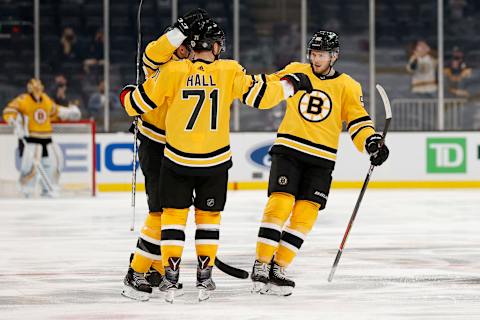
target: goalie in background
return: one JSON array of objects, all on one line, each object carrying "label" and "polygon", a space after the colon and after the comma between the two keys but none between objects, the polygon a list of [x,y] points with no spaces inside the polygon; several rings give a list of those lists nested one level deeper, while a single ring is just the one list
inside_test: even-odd
[{"label": "goalie in background", "polygon": [[20,190],[26,198],[31,197],[34,193],[39,180],[41,181],[41,196],[50,197],[54,196],[51,190],[44,181],[39,178],[38,166],[42,166],[51,183],[54,185],[58,182],[63,163],[63,159],[60,151],[56,145],[52,143],[52,128],[51,121],[62,120],[79,120],[81,115],[80,111],[77,106],[72,105],[67,107],[56,105],[48,95],[44,93],[44,86],[40,80],[33,78],[27,83],[27,93],[22,94],[9,102],[3,111],[4,120],[13,127],[20,141],[20,149],[21,163],[19,184]]}]

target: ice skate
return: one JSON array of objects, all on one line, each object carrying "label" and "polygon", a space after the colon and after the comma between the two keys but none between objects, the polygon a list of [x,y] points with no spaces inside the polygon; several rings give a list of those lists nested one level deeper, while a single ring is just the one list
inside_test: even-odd
[{"label": "ice skate", "polygon": [[144,301],[148,301],[150,298],[152,292],[152,288],[146,279],[144,274],[135,272],[132,268],[129,268],[128,272],[124,280],[124,287],[121,293],[124,296],[135,300]]},{"label": "ice skate", "polygon": [[271,265],[269,277],[269,283],[261,293],[266,294],[285,296],[291,295],[295,286],[295,282],[290,279],[286,276],[285,268],[280,266],[274,262],[272,262]]},{"label": "ice skate", "polygon": [[208,266],[209,260],[210,262],[210,257],[206,256],[198,256],[197,277],[197,282],[196,286],[199,290],[198,295],[198,300],[201,302],[209,299],[212,293],[216,288],[215,282],[212,279],[212,272],[213,266]]},{"label": "ice skate", "polygon": [[178,296],[179,284],[178,282],[179,278],[179,267],[181,259],[177,257],[169,257],[169,266],[165,268],[165,275],[162,284],[163,291],[165,292],[165,301],[169,303],[173,303],[176,296]]},{"label": "ice skate", "polygon": [[255,260],[252,271],[251,275],[252,283],[253,281],[252,293],[260,293],[265,287],[269,281],[270,266],[271,265],[267,263],[263,263],[257,260]]}]

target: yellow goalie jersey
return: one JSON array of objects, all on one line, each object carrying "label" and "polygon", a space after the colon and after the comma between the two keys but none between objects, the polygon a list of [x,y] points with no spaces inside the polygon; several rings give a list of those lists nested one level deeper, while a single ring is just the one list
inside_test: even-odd
[{"label": "yellow goalie jersey", "polygon": [[198,174],[220,170],[225,170],[231,167],[231,152],[229,142],[230,107],[234,99],[242,99],[243,103],[258,108],[264,109],[273,107],[285,99],[282,81],[266,81],[266,75],[246,75],[243,67],[234,60],[218,60],[211,62],[200,60],[193,61],[187,60],[170,62],[162,67],[162,71],[157,73],[133,91],[128,93],[124,97],[124,105],[129,115],[138,115],[152,110],[158,106],[167,105],[166,124],[166,135],[165,164],[178,171]]},{"label": "yellow goalie jersey", "polygon": [[[185,37],[180,31],[174,29],[164,34],[157,39],[149,43],[146,48],[143,57],[143,68],[146,78],[153,76],[157,71],[160,72],[162,66],[169,62],[178,60],[178,57],[174,53]],[[165,123],[166,107],[160,106],[153,111],[144,114],[139,118],[138,127],[140,134],[152,140],[161,144],[165,144]]]},{"label": "yellow goalie jersey", "polygon": [[37,101],[31,94],[27,94],[22,94],[11,101],[3,111],[3,118],[8,122],[10,118],[17,117],[18,114],[21,114],[23,118],[23,125],[26,130],[27,138],[38,138],[42,139],[47,138],[51,138],[52,130],[51,121],[57,119],[58,115],[58,109],[54,102],[43,92],[39,101]]},{"label": "yellow goalie jersey", "polygon": [[303,91],[296,93],[292,98],[288,99],[286,112],[278,130],[277,136],[271,149],[271,153],[283,153],[299,157],[313,164],[333,169],[335,164],[339,138],[343,122],[347,123],[347,128],[352,140],[359,151],[363,152],[366,138],[375,133],[373,122],[364,108],[361,85],[346,74],[337,72],[332,76],[321,79],[314,74],[309,64],[297,63],[291,63],[282,70],[274,74],[268,76],[268,80],[277,80],[286,74],[299,72],[307,74],[310,79],[314,90],[310,94]]}]

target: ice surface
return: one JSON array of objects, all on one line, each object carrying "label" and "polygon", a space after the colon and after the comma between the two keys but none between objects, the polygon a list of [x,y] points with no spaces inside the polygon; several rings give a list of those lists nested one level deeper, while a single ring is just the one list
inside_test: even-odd
[{"label": "ice surface", "polygon": [[[195,301],[197,294],[194,285],[195,269],[193,219],[190,215],[181,277],[187,293],[172,305],[166,304],[159,292],[148,302],[138,302],[121,297],[122,281],[127,269],[129,254],[135,247],[136,239],[146,213],[146,201],[143,195],[137,195],[137,213],[136,232],[130,232],[130,194],[103,194],[94,199],[0,200],[0,319],[229,319],[480,319],[480,198],[477,190],[399,190],[383,191],[371,189],[366,194],[332,284],[326,281],[359,190],[332,190],[327,209],[320,214],[317,223],[288,272],[298,284],[291,297],[262,296],[250,294],[250,281],[234,279],[216,270],[214,275],[218,288],[210,300],[200,304]],[[254,257],[256,235],[266,197],[265,192],[253,191],[229,192],[226,209],[223,215],[219,256],[227,263],[250,270]]]}]

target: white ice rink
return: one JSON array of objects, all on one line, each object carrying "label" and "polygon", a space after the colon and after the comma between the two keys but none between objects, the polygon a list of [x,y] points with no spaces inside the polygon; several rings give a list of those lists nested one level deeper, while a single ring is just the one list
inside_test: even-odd
[{"label": "white ice rink", "polygon": [[[209,301],[198,304],[194,284],[195,261],[193,241],[193,218],[189,220],[181,279],[184,283],[186,294],[171,305],[165,303],[159,292],[148,302],[138,302],[121,297],[122,281],[127,269],[129,253],[134,249],[138,232],[146,213],[146,201],[142,194],[137,197],[137,233],[130,232],[130,194],[114,194],[100,195],[95,199],[17,200],[0,200],[0,319],[157,319],[392,319],[480,319],[480,192],[475,190],[401,190],[381,191],[372,189],[367,191],[333,282],[327,283],[328,274],[358,194],[358,190],[332,190],[327,209],[322,213],[289,272],[297,284],[292,297],[255,296],[249,292],[250,281],[231,278],[216,270],[214,274],[218,289]],[[256,236],[266,197],[263,191],[236,191],[229,194],[222,222],[219,256],[227,263],[250,270],[254,257]]]}]

